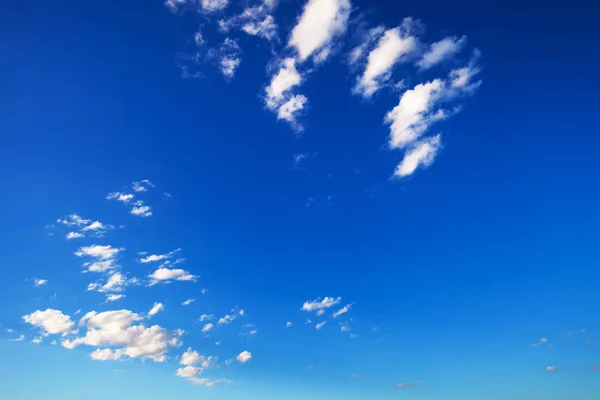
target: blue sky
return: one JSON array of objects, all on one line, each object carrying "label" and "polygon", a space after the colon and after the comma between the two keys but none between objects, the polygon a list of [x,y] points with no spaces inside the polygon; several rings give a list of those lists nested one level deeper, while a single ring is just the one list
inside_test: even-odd
[{"label": "blue sky", "polygon": [[576,1],[563,8],[547,4],[507,2],[500,7],[468,0],[452,3],[430,0],[410,3],[331,0],[251,2],[204,1],[34,2],[4,4],[0,13],[1,77],[0,159],[3,278],[0,282],[0,363],[2,399],[96,399],[113,398],[308,399],[593,399],[600,389],[598,270],[599,139],[594,116],[598,88],[595,10]]}]

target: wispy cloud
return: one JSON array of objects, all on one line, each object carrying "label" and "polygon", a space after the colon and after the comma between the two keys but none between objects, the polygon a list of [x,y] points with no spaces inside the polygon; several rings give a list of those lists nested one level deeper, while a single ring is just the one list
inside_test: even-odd
[{"label": "wispy cloud", "polygon": [[159,302],[155,302],[152,308],[148,311],[147,316],[150,317],[154,316],[155,315],[159,312],[165,309],[163,304]]},{"label": "wispy cloud", "polygon": [[412,388],[417,386],[421,384],[423,382],[420,380],[416,380],[418,381],[410,382],[403,382],[396,385],[395,387],[401,389]]},{"label": "wispy cloud", "polygon": [[38,287],[41,286],[45,285],[49,282],[47,281],[49,280],[45,279],[34,278],[34,286]]},{"label": "wispy cloud", "polygon": [[333,318],[337,318],[337,317],[346,313],[349,312],[354,304],[355,303],[350,303],[345,306],[337,311],[333,313]]},{"label": "wispy cloud", "polygon": [[89,272],[105,272],[118,268],[117,261],[117,255],[124,249],[112,247],[111,245],[92,245],[90,246],[86,246],[80,247],[78,251],[74,253],[79,257],[85,257],[90,258],[94,261],[84,263],[83,265]]},{"label": "wispy cloud", "polygon": [[323,321],[323,322],[316,324],[315,327],[316,330],[320,330],[326,323],[328,321]]},{"label": "wispy cloud", "polygon": [[315,311],[330,308],[340,303],[341,301],[341,297],[334,298],[332,297],[326,297],[322,299],[320,298],[314,300],[305,302],[302,307],[302,311]]},{"label": "wispy cloud", "polygon": [[186,306],[191,304],[196,301],[195,300],[194,298],[189,298],[180,304],[183,306]]},{"label": "wispy cloud", "polygon": [[459,38],[455,36],[451,36],[431,44],[428,50],[417,63],[417,66],[422,70],[428,69],[440,63],[458,53],[463,48],[466,43],[466,35]]},{"label": "wispy cloud", "polygon": [[150,281],[150,286],[159,283],[167,283],[174,280],[179,281],[196,281],[198,277],[192,274],[185,270],[181,269],[171,269],[163,267],[160,267],[151,274],[149,275]]},{"label": "wispy cloud", "polygon": [[21,334],[19,337],[11,339],[8,339],[9,342],[20,342],[25,341],[25,335]]}]

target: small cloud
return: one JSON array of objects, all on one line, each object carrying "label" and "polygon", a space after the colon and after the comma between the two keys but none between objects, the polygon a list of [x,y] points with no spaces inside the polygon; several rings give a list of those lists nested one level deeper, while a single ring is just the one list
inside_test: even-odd
[{"label": "small cloud", "polygon": [[600,371],[600,365],[596,365],[594,366],[593,366],[589,369],[592,371]]},{"label": "small cloud", "polygon": [[337,317],[350,311],[350,310],[354,304],[355,303],[350,303],[337,311],[333,313],[333,318],[337,318]]},{"label": "small cloud", "polygon": [[548,340],[547,338],[541,338],[538,342],[531,344],[530,347],[535,347],[540,346],[545,344],[549,345]]},{"label": "small cloud", "polygon": [[151,286],[160,283],[167,283],[173,280],[180,281],[196,281],[198,277],[182,269],[172,269],[161,267],[148,276],[151,280],[150,283]]},{"label": "small cloud", "polygon": [[150,206],[143,205],[143,201],[137,201],[130,211],[131,214],[136,216],[147,217],[151,216],[153,214]]},{"label": "small cloud", "polygon": [[214,317],[214,315],[212,314],[203,314],[202,316],[201,314],[200,321],[203,322],[208,321],[213,319]]},{"label": "small cloud", "polygon": [[79,232],[70,232],[65,236],[67,240],[71,240],[73,239],[85,237],[83,236],[85,235]]},{"label": "small cloud", "polygon": [[25,341],[25,337],[22,333],[18,338],[10,339],[7,340],[10,342],[20,342]]},{"label": "small cloud", "polygon": [[317,316],[321,316],[325,314],[325,310],[323,309],[319,310],[318,310],[316,314]]},{"label": "small cloud", "polygon": [[330,308],[340,303],[341,301],[341,297],[334,298],[332,297],[326,297],[321,300],[321,298],[312,301],[308,301],[304,303],[301,309],[303,311],[307,311],[307,312],[324,309]]},{"label": "small cloud", "polygon": [[459,38],[455,36],[448,37],[432,44],[428,50],[417,63],[417,66],[422,70],[428,69],[435,65],[440,63],[458,53],[463,48],[466,43],[466,36]]},{"label": "small cloud", "polygon": [[193,298],[188,298],[188,299],[181,303],[181,305],[185,306],[189,305],[194,302],[195,302],[195,299]]},{"label": "small cloud", "polygon": [[326,323],[326,321],[323,321],[323,322],[316,324],[315,328],[316,330],[320,330]]},{"label": "small cloud", "polygon": [[238,361],[239,362],[243,364],[247,363],[252,357],[252,355],[251,353],[247,351],[244,351],[240,353],[236,358]]},{"label": "small cloud", "polygon": [[148,317],[151,317],[155,315],[159,312],[163,310],[164,310],[164,306],[162,303],[156,302],[155,302],[153,306],[148,313]]},{"label": "small cloud", "polygon": [[286,322],[286,328],[288,328],[292,327],[292,322]]},{"label": "small cloud", "polygon": [[202,10],[203,10],[209,13],[211,13],[223,10],[228,6],[229,2],[229,0],[199,0]]},{"label": "small cloud", "polygon": [[36,338],[32,339],[31,343],[35,344],[39,344],[43,341],[41,337],[34,337]]},{"label": "small cloud", "polygon": [[134,197],[134,195],[132,194],[127,194],[119,192],[110,192],[106,197],[106,199],[110,200],[114,200],[122,202],[125,204],[129,203]]},{"label": "small cloud", "polygon": [[112,302],[117,301],[125,297],[125,295],[123,294],[108,294],[106,298],[106,302]]},{"label": "small cloud", "polygon": [[45,279],[41,279],[35,278],[34,281],[34,286],[38,287],[44,285],[46,285],[48,282],[49,281]]},{"label": "small cloud", "polygon": [[555,366],[548,366],[544,368],[544,371],[549,372],[553,372],[557,370],[557,367]]},{"label": "small cloud", "polygon": [[402,389],[415,387],[421,384],[423,382],[420,380],[418,380],[414,382],[402,382],[395,386],[397,388]]},{"label": "small cloud", "polygon": [[153,188],[156,186],[149,181],[150,180],[145,179],[146,180],[132,182],[132,189],[136,192],[144,192],[148,190],[149,188]]},{"label": "small cloud", "polygon": [[208,323],[202,328],[202,332],[206,333],[211,331],[213,329],[214,325],[212,323]]}]

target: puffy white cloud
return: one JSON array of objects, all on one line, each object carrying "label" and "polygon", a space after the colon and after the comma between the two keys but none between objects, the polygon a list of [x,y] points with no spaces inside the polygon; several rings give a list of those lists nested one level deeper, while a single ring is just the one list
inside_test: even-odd
[{"label": "puffy white cloud", "polygon": [[23,316],[22,318],[25,322],[38,327],[42,329],[44,336],[51,334],[61,334],[64,336],[68,334],[70,330],[74,327],[74,323],[68,315],[63,314],[60,310],[52,309],[47,309],[43,311],[38,310],[30,314]]},{"label": "puffy white cloud", "polygon": [[110,360],[118,360],[122,358],[125,354],[123,349],[113,350],[107,348],[103,349],[97,349],[90,354],[90,357],[95,360],[105,361]]},{"label": "puffy white cloud", "polygon": [[223,10],[228,6],[229,2],[228,0],[200,0],[200,3],[203,10],[207,12],[214,12]]},{"label": "puffy white cloud", "polygon": [[212,323],[208,323],[202,328],[202,332],[206,333],[211,331],[213,329],[214,325]]},{"label": "puffy white cloud", "polygon": [[417,39],[413,36],[406,34],[399,27],[387,30],[379,40],[377,46],[369,53],[365,70],[355,86],[354,91],[361,94],[367,98],[371,97],[384,84],[389,80],[393,67],[404,58],[416,49]]},{"label": "puffy white cloud", "polygon": [[243,364],[247,362],[252,358],[252,354],[251,353],[247,351],[244,351],[240,353],[236,358],[238,361],[239,362]]},{"label": "puffy white cloud", "polygon": [[305,107],[308,100],[304,95],[295,95],[290,97],[287,101],[280,106],[277,112],[277,119],[289,122],[292,127],[298,130],[302,130],[302,128],[297,122],[297,117]]},{"label": "puffy white cloud", "polygon": [[188,298],[188,299],[181,303],[181,305],[185,306],[189,305],[194,302],[195,302],[195,299],[193,298]]},{"label": "puffy white cloud", "polygon": [[412,174],[419,167],[426,167],[431,165],[434,161],[437,154],[441,148],[441,137],[438,133],[438,135],[420,141],[411,149],[406,152],[402,161],[398,165],[394,173],[394,176],[401,177],[405,177]]},{"label": "puffy white cloud", "polygon": [[31,343],[35,344],[39,344],[42,343],[43,339],[40,337],[34,337],[36,338],[32,339]]},{"label": "puffy white cloud", "polygon": [[130,202],[134,197],[134,195],[132,194],[127,194],[119,192],[110,192],[106,197],[106,199],[111,200],[116,200],[122,202],[126,204]]},{"label": "puffy white cloud", "polygon": [[214,315],[212,314],[202,314],[200,318],[200,321],[203,322],[208,321],[214,318]]},{"label": "puffy white cloud", "polygon": [[423,70],[428,69],[437,64],[451,57],[460,51],[466,43],[466,36],[459,38],[455,36],[451,36],[443,39],[430,45],[428,50],[417,63],[418,67]]},{"label": "puffy white cloud", "polygon": [[191,366],[181,367],[183,368],[178,368],[176,372],[176,375],[183,378],[190,378],[200,374],[203,370],[204,369],[200,367],[196,367],[189,365]]},{"label": "puffy white cloud", "polygon": [[[223,317],[219,319],[218,324],[228,324],[234,321],[237,317],[236,313],[232,315],[226,315]],[[241,313],[240,315],[243,315],[243,309]]]},{"label": "puffy white cloud", "polygon": [[333,313],[333,318],[337,318],[337,317],[350,311],[350,310],[354,304],[355,303],[350,303],[345,306],[337,311]]},{"label": "puffy white cloud", "polygon": [[66,236],[65,236],[67,240],[75,239],[77,238],[81,238],[85,235],[79,232],[68,232]]},{"label": "puffy white cloud", "polygon": [[91,246],[86,246],[80,247],[78,251],[74,253],[79,257],[89,257],[95,260],[93,261],[84,263],[83,266],[87,268],[88,271],[95,272],[103,272],[115,269],[119,266],[116,263],[116,256],[124,249],[120,248],[116,248],[109,245],[93,245]]},{"label": "puffy white cloud", "polygon": [[85,336],[75,338],[71,340],[63,340],[62,345],[67,348],[73,348],[80,345],[85,345],[97,347],[117,347],[114,351],[131,358],[151,359],[158,362],[166,361],[166,353],[170,347],[180,346],[180,337],[184,331],[177,331],[171,332],[157,325],[146,327],[142,324],[134,325],[134,323],[143,319],[140,315],[128,310],[115,310],[98,313],[94,311],[88,313],[80,320],[80,325],[85,325],[87,329]]},{"label": "puffy white cloud", "polygon": [[211,356],[205,357],[194,351],[189,347],[182,355],[180,359],[180,364],[187,366],[199,365],[203,368],[209,368],[215,364],[218,358]]},{"label": "puffy white cloud", "polygon": [[341,297],[334,298],[332,297],[326,297],[321,300],[320,298],[312,301],[308,301],[303,304],[302,309],[304,311],[309,311],[307,312],[325,309],[335,306],[341,302]]},{"label": "puffy white cloud", "polygon": [[34,286],[38,287],[41,286],[45,285],[49,282],[48,281],[47,279],[41,279],[35,278],[34,281]]},{"label": "puffy white cloud", "polygon": [[155,302],[153,306],[148,313],[148,317],[151,317],[155,315],[159,312],[163,310],[164,310],[164,306],[162,303],[156,302]]},{"label": "puffy white cloud", "polygon": [[140,260],[141,263],[146,263],[160,261],[168,258],[170,256],[166,254],[160,255],[151,254],[153,255],[150,255],[141,259]]},{"label": "puffy white cloud", "polygon": [[145,205],[140,201],[139,200],[135,206],[131,208],[130,212],[132,215],[144,217],[148,217],[152,215],[151,207]]},{"label": "puffy white cloud", "polygon": [[150,280],[150,286],[159,283],[165,283],[169,282],[173,280],[182,281],[195,281],[197,278],[197,276],[193,275],[187,271],[180,269],[171,269],[163,267],[160,267],[151,274],[149,276]]},{"label": "puffy white cloud", "polygon": [[315,327],[316,330],[320,330],[326,323],[326,321],[323,321],[323,322],[316,324]]},{"label": "puffy white cloud", "polygon": [[106,296],[106,302],[112,302],[117,301],[125,297],[125,295],[123,294],[111,294]]},{"label": "puffy white cloud", "polygon": [[322,60],[329,54],[332,40],[346,31],[347,24],[351,9],[350,1],[346,0],[309,0],[306,4],[297,24],[292,31],[289,44],[297,50],[299,59],[303,61],[316,52],[319,52]]}]

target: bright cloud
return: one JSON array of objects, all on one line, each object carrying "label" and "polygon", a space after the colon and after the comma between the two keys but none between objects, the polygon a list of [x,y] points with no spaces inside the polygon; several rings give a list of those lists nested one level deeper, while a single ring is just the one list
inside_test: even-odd
[{"label": "bright cloud", "polygon": [[265,98],[266,106],[271,110],[275,110],[291,98],[288,94],[292,88],[301,84],[302,78],[296,68],[296,60],[293,58],[287,58],[281,61],[281,65],[278,72],[273,77],[270,83],[265,90],[266,94]]},{"label": "bright cloud", "polygon": [[441,135],[437,135],[423,140],[417,143],[413,148],[406,152],[404,158],[396,168],[393,176],[401,177],[405,177],[412,174],[417,168],[430,166],[434,161],[437,154],[441,148]]},{"label": "bright cloud", "polygon": [[292,327],[292,322],[288,322],[290,321],[286,322],[286,328],[288,328]]},{"label": "bright cloud", "polygon": [[315,329],[320,330],[326,323],[326,321],[324,321],[315,325]]},{"label": "bright cloud", "polygon": [[90,354],[90,357],[95,360],[103,361],[112,360],[119,360],[125,355],[124,350],[121,349],[113,351],[113,350],[106,348],[104,349],[97,349]]},{"label": "bright cloud", "polygon": [[69,240],[79,238],[85,237],[83,236],[85,235],[79,232],[70,232],[64,237]]},{"label": "bright cloud", "polygon": [[223,10],[228,6],[229,2],[228,0],[200,0],[200,3],[203,10],[207,12],[214,12]]},{"label": "bright cloud", "polygon": [[149,180],[145,179],[146,180],[132,182],[132,189],[136,192],[143,192],[147,191],[149,188],[154,188],[155,186]]},{"label": "bright cloud", "polygon": [[134,195],[132,194],[127,194],[119,192],[111,192],[105,197],[109,200],[116,200],[122,202],[126,204],[130,202],[134,197]]},{"label": "bright cloud", "polygon": [[123,294],[108,294],[106,298],[106,302],[112,302],[117,301],[121,299],[126,296]]},{"label": "bright cloud", "polygon": [[179,331],[171,332],[157,325],[146,327],[142,324],[134,324],[144,318],[128,310],[116,310],[98,313],[93,311],[86,314],[80,323],[85,325],[87,331],[84,336],[68,340],[63,340],[62,345],[66,348],[73,348],[80,345],[99,347],[117,348],[113,350],[124,356],[132,358],[151,359],[157,362],[162,362],[166,360],[166,354],[169,348],[179,346],[180,342],[179,338],[183,332]]},{"label": "bright cloud", "polygon": [[208,321],[214,318],[214,315],[212,314],[203,314],[202,316],[201,314],[200,320],[201,322]]},{"label": "bright cloud", "polygon": [[239,362],[243,364],[247,362],[252,358],[252,354],[251,353],[247,351],[244,351],[240,353],[236,358],[238,361]]},{"label": "bright cloud", "polygon": [[181,305],[186,306],[191,304],[196,301],[195,300],[194,298],[188,298],[188,299],[181,303]]},{"label": "bright cloud", "polygon": [[206,333],[211,331],[213,329],[214,325],[211,323],[206,323],[202,329],[202,332]]},{"label": "bright cloud", "polygon": [[303,12],[291,34],[289,45],[295,48],[298,53],[300,61],[303,61],[318,51],[322,54],[321,58],[326,58],[329,53],[332,40],[336,37],[345,33],[351,9],[349,0],[309,0],[305,6]]},{"label": "bright cloud", "polygon": [[164,306],[162,303],[156,302],[153,306],[149,311],[147,315],[149,316],[147,317],[151,317],[155,315],[159,312],[163,310],[164,310]]},{"label": "bright cloud", "polygon": [[271,15],[276,4],[276,1],[266,0],[255,6],[245,8],[241,14],[232,17],[227,20],[220,21],[221,30],[227,31],[234,27],[241,30],[250,35],[261,37],[269,41],[277,38],[277,27],[273,15]]},{"label": "bright cloud", "polygon": [[130,212],[132,215],[144,217],[148,217],[152,215],[151,207],[146,205],[141,201],[137,201],[131,209]]},{"label": "bright cloud", "polygon": [[379,40],[377,46],[369,53],[365,70],[355,86],[354,91],[361,94],[366,98],[371,97],[384,84],[389,80],[393,67],[416,49],[417,42],[416,38],[401,31],[400,27],[387,30]]},{"label": "bright cloud", "polygon": [[43,311],[38,310],[30,314],[23,316],[22,319],[27,323],[38,327],[42,329],[44,336],[51,334],[60,334],[64,336],[68,334],[69,332],[75,325],[68,315],[63,314],[60,310],[52,309],[47,309]]},{"label": "bright cloud", "polygon": [[159,283],[167,283],[173,280],[182,281],[197,281],[197,276],[193,275],[187,271],[180,269],[172,269],[161,267],[149,275],[150,281],[150,286]]},{"label": "bright cloud", "polygon": [[337,311],[333,313],[333,318],[337,318],[337,317],[350,311],[354,303],[352,303],[345,306]]},{"label": "bright cloud", "polygon": [[546,338],[541,338],[538,342],[531,344],[530,347],[535,347],[543,345],[548,343],[548,339]]},{"label": "bright cloud", "polygon": [[430,45],[429,49],[416,64],[422,70],[428,69],[451,57],[459,52],[463,48],[466,43],[466,36],[459,38],[455,36],[451,36],[443,39]]},{"label": "bright cloud", "polygon": [[35,278],[34,281],[34,286],[38,287],[41,286],[46,285],[48,282],[49,281],[45,279],[41,279]]},{"label": "bright cloud", "polygon": [[[107,279],[106,283],[102,284],[97,282],[88,284],[87,291],[96,291],[101,293],[112,292],[120,292],[130,283],[121,272],[114,272]],[[114,298],[117,300],[123,297],[118,298]]]},{"label": "bright cloud", "polygon": [[121,248],[116,248],[109,245],[93,245],[91,246],[86,246],[80,247],[78,251],[74,253],[79,257],[85,257],[92,258],[94,261],[84,263],[83,266],[87,268],[87,271],[94,272],[106,272],[118,268],[116,257],[123,249]]},{"label": "bright cloud", "polygon": [[57,223],[62,224],[68,226],[80,226],[85,225],[91,222],[90,220],[82,218],[82,217],[77,214],[72,214],[62,219],[57,219]]},{"label": "bright cloud", "polygon": [[326,297],[321,300],[320,298],[312,301],[308,301],[303,304],[302,309],[304,311],[309,311],[307,312],[330,308],[340,303],[341,301],[341,297],[334,298],[330,297]]}]

